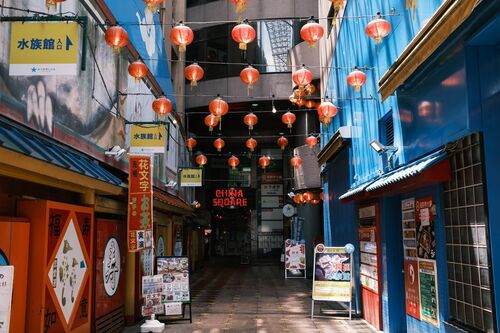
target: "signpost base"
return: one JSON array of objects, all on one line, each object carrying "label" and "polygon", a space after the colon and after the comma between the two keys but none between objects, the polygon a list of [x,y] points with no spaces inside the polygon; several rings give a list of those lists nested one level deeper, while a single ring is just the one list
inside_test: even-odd
[{"label": "signpost base", "polygon": [[151,319],[147,319],[144,324],[141,325],[140,332],[143,333],[150,333],[148,332],[155,333],[161,333],[163,332],[165,328],[165,324],[160,322],[156,320],[154,314],[153,316],[152,314]]}]

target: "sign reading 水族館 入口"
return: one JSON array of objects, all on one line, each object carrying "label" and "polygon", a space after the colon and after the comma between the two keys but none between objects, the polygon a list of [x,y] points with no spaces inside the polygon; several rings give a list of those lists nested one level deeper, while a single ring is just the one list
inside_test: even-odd
[{"label": "sign reading \u6c34\u65cf\u9928 \u5165\u53e3", "polygon": [[165,153],[166,145],[166,131],[165,126],[159,125],[131,125],[130,130],[130,153],[135,154],[142,154]]},{"label": "sign reading \u6c34\u65cf\u9928 \u5165\u53e3", "polygon": [[203,169],[201,168],[179,168],[178,171],[180,182],[180,186],[183,187],[201,187],[203,182],[202,183]]},{"label": "sign reading \u6c34\u65cf\u9928 \u5165\u53e3", "polygon": [[10,55],[9,76],[33,76],[56,75],[77,75],[78,69],[77,65],[78,53],[78,36],[79,24],[75,22],[14,22],[11,26]]},{"label": "sign reading \u6c34\u65cf\u9928 \u5165\u53e3", "polygon": [[133,252],[152,247],[152,178],[151,174],[152,168],[150,156],[145,156],[137,155],[129,157],[129,191],[128,224],[127,242],[129,251]]},{"label": "sign reading \u6c34\u65cf\u9928 \u5165\u53e3", "polygon": [[214,197],[212,203],[213,207],[230,208],[248,207],[248,202],[247,198],[243,189],[228,188],[226,189],[216,189],[214,193]]}]

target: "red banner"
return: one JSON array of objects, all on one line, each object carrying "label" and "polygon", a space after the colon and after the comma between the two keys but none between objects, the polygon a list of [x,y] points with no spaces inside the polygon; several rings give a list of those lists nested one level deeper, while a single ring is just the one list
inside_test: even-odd
[{"label": "red banner", "polygon": [[133,252],[152,247],[152,168],[150,156],[129,156],[129,184],[128,231],[127,235],[128,241],[128,251]]},{"label": "red banner", "polygon": [[418,264],[418,260],[404,260],[405,284],[405,289],[406,311],[407,314],[419,320],[420,320],[420,300],[419,283]]}]

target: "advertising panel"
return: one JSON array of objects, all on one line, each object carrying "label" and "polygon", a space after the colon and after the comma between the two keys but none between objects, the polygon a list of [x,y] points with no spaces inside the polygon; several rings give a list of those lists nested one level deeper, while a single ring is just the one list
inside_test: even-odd
[{"label": "advertising panel", "polygon": [[135,154],[144,154],[165,153],[166,145],[166,131],[165,126],[159,125],[131,125],[130,130],[130,153]]},{"label": "advertising panel", "polygon": [[178,175],[179,173],[180,185],[182,187],[201,187],[203,182],[202,183],[203,175],[203,169],[201,168],[179,168]]},{"label": "advertising panel", "polygon": [[162,275],[158,275],[150,276],[142,276],[142,287],[143,305],[141,309],[142,316],[149,316],[153,314],[162,314],[164,311],[164,307],[161,301],[161,297],[163,289],[163,280]]},{"label": "advertising panel", "polygon": [[305,269],[305,262],[306,258],[305,249],[305,244],[304,242],[287,239],[285,242],[285,269]]},{"label": "advertising panel", "polygon": [[419,283],[418,264],[418,260],[413,260],[405,259],[404,263],[405,281],[405,293],[406,313],[411,316],[419,320],[420,320],[420,296]]},{"label": "advertising panel", "polygon": [[437,327],[439,327],[439,304],[438,300],[437,277],[436,262],[433,260],[427,260],[419,259],[418,263],[420,296],[420,310],[421,320],[428,322]]},{"label": "advertising panel", "polygon": [[416,199],[415,209],[417,246],[417,254],[419,258],[430,259],[436,259],[436,244],[434,226],[434,222],[436,214],[436,207],[431,197]]},{"label": "advertising panel", "polygon": [[127,242],[129,251],[133,252],[152,247],[152,211],[151,156],[129,156],[129,197]]},{"label": "advertising panel", "polygon": [[189,263],[188,257],[165,256],[165,257],[156,257],[157,273],[162,276],[163,288],[161,299],[163,303],[172,302],[182,302],[186,303],[191,301],[190,294],[190,286]]},{"label": "advertising panel", "polygon": [[322,244],[318,244],[315,249],[314,255],[315,269],[313,279],[313,289],[312,296],[313,300],[335,301],[346,302],[351,302],[351,255],[346,252],[344,247],[327,247]]}]

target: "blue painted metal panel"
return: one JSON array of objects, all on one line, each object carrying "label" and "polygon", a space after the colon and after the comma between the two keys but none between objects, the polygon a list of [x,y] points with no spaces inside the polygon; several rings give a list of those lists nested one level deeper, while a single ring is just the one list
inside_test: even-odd
[{"label": "blue painted metal panel", "polygon": [[117,20],[128,32],[130,41],[137,50],[150,71],[158,82],[165,95],[175,104],[175,100],[169,67],[167,55],[164,43],[164,38],[160,23],[159,15],[148,10],[145,12],[145,2],[141,0],[105,0],[106,4]]}]

